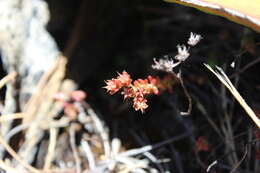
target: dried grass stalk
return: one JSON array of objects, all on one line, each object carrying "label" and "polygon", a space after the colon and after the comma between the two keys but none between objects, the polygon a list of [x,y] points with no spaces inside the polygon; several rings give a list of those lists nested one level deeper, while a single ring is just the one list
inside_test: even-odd
[{"label": "dried grass stalk", "polygon": [[1,135],[0,138],[0,143],[12,157],[16,159],[23,167],[27,168],[30,172],[35,173],[39,173],[41,172],[37,169],[33,167],[29,164],[14,151],[10,146],[2,137]]},{"label": "dried grass stalk", "polygon": [[14,81],[16,76],[17,76],[17,73],[15,72],[11,72],[11,73],[7,75],[3,78],[0,80],[0,90],[4,85],[5,87],[6,83],[11,82],[9,81]]},{"label": "dried grass stalk", "polygon": [[260,120],[253,111],[248,105],[242,97],[237,90],[233,85],[225,73],[220,67],[216,66],[216,70],[213,70],[208,64],[204,64],[218,79],[222,82],[235,98],[240,104],[249,116],[254,122],[258,127],[259,129],[260,127]]}]

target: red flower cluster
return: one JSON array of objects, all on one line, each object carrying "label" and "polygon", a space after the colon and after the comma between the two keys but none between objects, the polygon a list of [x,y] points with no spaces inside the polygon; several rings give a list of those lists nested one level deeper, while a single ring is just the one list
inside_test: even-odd
[{"label": "red flower cluster", "polygon": [[123,71],[121,75],[119,72],[117,78],[114,78],[110,80],[105,81],[106,85],[104,88],[112,95],[122,89],[123,90],[120,94],[124,95],[124,99],[133,98],[133,107],[136,111],[139,110],[143,113],[146,108],[148,107],[147,102],[146,96],[152,94],[159,94],[159,89],[163,91],[166,87],[168,90],[169,86],[165,87],[166,82],[162,82],[159,78],[151,77],[153,76],[148,76],[147,79],[140,79],[133,81],[130,76],[126,71]]},{"label": "red flower cluster", "polygon": [[208,151],[209,149],[208,143],[206,139],[204,138],[206,137],[200,136],[196,141],[196,149],[195,147],[196,152],[204,151]]},{"label": "red flower cluster", "polygon": [[117,92],[123,87],[127,87],[131,84],[132,80],[130,76],[127,72],[123,71],[123,73],[122,74],[118,73],[119,76],[115,79],[114,78],[111,80],[106,81],[106,85],[108,85],[103,88],[106,88],[109,93],[110,94],[112,95]]}]

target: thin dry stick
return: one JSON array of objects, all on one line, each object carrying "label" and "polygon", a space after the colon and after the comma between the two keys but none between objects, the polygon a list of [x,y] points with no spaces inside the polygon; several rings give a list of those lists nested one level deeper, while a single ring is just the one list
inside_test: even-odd
[{"label": "thin dry stick", "polygon": [[55,150],[57,139],[58,130],[55,128],[50,128],[50,142],[48,148],[48,152],[45,159],[44,170],[46,170],[50,169],[52,161],[53,161],[55,153]]},{"label": "thin dry stick", "polygon": [[191,134],[187,133],[184,133],[178,136],[175,136],[168,139],[159,143],[157,143],[153,145],[149,145],[139,148],[128,150],[119,154],[119,156],[132,156],[144,153],[150,151],[154,149],[156,149],[165,145],[172,143],[176,141],[178,141],[189,136]]},{"label": "thin dry stick", "polygon": [[222,83],[226,86],[231,93],[236,99],[244,109],[252,120],[253,120],[256,125],[260,128],[260,120],[253,111],[247,104],[245,101],[233,85],[227,76],[221,68],[216,66],[217,70],[214,71],[208,64],[204,64]]},{"label": "thin dry stick", "polygon": [[219,136],[223,141],[223,136],[220,131],[216,123],[208,116],[206,115],[208,115],[206,110],[203,106],[199,101],[200,100],[195,101],[197,102],[197,107],[200,111],[203,116],[204,116],[211,126]]},{"label": "thin dry stick", "polygon": [[[147,157],[151,162],[152,160],[152,163],[156,165],[159,170],[159,172],[165,172],[164,169],[159,161],[158,157],[157,159],[155,155],[150,152],[146,152],[142,154]],[[146,145],[147,142],[151,143],[149,141],[142,139],[144,138],[140,136],[134,131],[130,131],[130,132],[138,143],[142,146]]]},{"label": "thin dry stick", "polygon": [[0,118],[0,123],[7,121],[13,120],[16,119],[21,119],[25,117],[27,115],[24,113],[13,113],[15,114],[1,115]]},{"label": "thin dry stick", "polygon": [[0,89],[10,81],[14,81],[16,76],[17,76],[17,73],[15,72],[13,72],[7,75],[3,78],[0,80]]},{"label": "thin dry stick", "polygon": [[86,157],[88,161],[90,170],[94,169],[96,166],[94,156],[88,143],[86,140],[82,140],[81,143],[81,145],[85,153]]},{"label": "thin dry stick", "polygon": [[104,125],[98,117],[94,110],[91,107],[87,102],[82,102],[83,105],[87,111],[87,112],[90,116],[101,138],[102,138],[104,151],[106,159],[107,158],[109,158],[111,153],[110,154],[111,149],[110,149],[111,147],[109,142],[109,138],[108,131],[104,126]]},{"label": "thin dry stick", "polygon": [[22,145],[19,150],[19,154],[29,161],[27,162],[32,162],[33,157],[32,152],[43,135],[44,131],[40,128],[42,123],[42,122],[46,122],[48,121],[48,117],[46,115],[48,112],[52,104],[53,98],[52,98],[55,92],[57,92],[60,86],[60,82],[63,78],[64,74],[64,70],[66,62],[65,58],[61,56],[59,59],[59,63],[57,64],[57,68],[48,78],[45,85],[43,86],[41,91],[37,91],[38,93],[36,97],[32,96],[37,101],[32,101],[27,108],[27,112],[28,116],[26,116],[26,120],[23,119],[23,123],[30,122],[33,120],[34,123],[32,125],[27,131],[26,135],[25,136],[25,141]]},{"label": "thin dry stick", "polygon": [[17,154],[5,141],[2,137],[1,135],[0,138],[0,144],[3,145],[3,146],[13,158],[17,160],[22,166],[26,168],[33,173],[40,173],[40,171],[39,170],[35,168],[30,165],[18,155]]},{"label": "thin dry stick", "polygon": [[75,127],[72,123],[72,127],[71,125],[69,129],[70,139],[70,143],[72,150],[76,165],[76,171],[77,173],[81,173],[81,161],[79,155],[77,151],[75,137]]},{"label": "thin dry stick", "polygon": [[0,168],[1,168],[7,172],[21,172],[21,171],[11,167],[12,166],[7,165],[3,160],[0,160]]},{"label": "thin dry stick", "polygon": [[178,79],[184,92],[184,93],[188,100],[188,108],[186,112],[180,112],[180,114],[185,116],[186,115],[190,115],[190,114],[192,110],[192,101],[191,96],[190,96],[188,91],[185,85],[184,84],[183,80],[181,76],[181,70],[180,70],[178,75],[176,75],[176,73],[172,71],[173,72],[169,72],[173,75],[174,78]]},{"label": "thin dry stick", "polygon": [[246,65],[241,69],[230,76],[228,77],[231,79],[235,77],[237,75],[241,74],[242,73],[251,67],[260,62],[260,57],[258,57],[258,58],[254,60]]},{"label": "thin dry stick", "polygon": [[185,86],[183,81],[181,77],[179,77],[179,80],[183,89],[184,93],[186,96],[188,100],[188,110],[185,112],[180,112],[181,115],[190,115],[190,114],[192,110],[192,101],[191,97],[188,92],[186,86]]},{"label": "thin dry stick", "polygon": [[248,152],[248,146],[246,145],[244,154],[240,161],[236,164],[234,168],[233,167],[231,171],[230,172],[230,173],[234,173],[236,170],[241,164],[244,160],[245,159]]},{"label": "thin dry stick", "polygon": [[25,124],[21,124],[14,127],[6,134],[5,139],[7,141],[8,141],[16,134],[30,127],[32,123],[29,123]]},{"label": "thin dry stick", "polygon": [[51,78],[55,72],[59,67],[60,66],[64,65],[62,64],[65,58],[61,54],[57,59],[56,61],[50,69],[43,75],[38,84],[36,91],[33,96],[32,96],[28,102],[25,107],[26,113],[27,111],[28,117],[22,122],[26,122],[30,121],[31,118],[37,109],[37,106],[34,105],[40,104],[39,103],[41,99],[43,89],[46,88],[46,84]]},{"label": "thin dry stick", "polygon": [[219,162],[216,160],[214,161],[207,167],[206,172],[209,172],[213,166],[214,166]]}]

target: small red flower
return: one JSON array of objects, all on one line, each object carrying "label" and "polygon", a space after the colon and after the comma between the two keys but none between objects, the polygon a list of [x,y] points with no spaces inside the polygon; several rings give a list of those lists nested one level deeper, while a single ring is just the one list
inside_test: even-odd
[{"label": "small red flower", "polygon": [[121,94],[124,95],[124,99],[126,99],[130,98],[135,97],[135,94],[133,88],[129,87],[130,88],[124,88]]},{"label": "small red flower", "polygon": [[108,90],[106,91],[109,92],[110,95],[112,95],[119,91],[121,89],[122,85],[122,83],[117,79],[114,79],[106,81],[105,82],[107,86],[103,87]]},{"label": "small red flower", "polygon": [[127,87],[128,86],[131,84],[132,80],[129,74],[125,71],[123,71],[122,74],[118,73],[119,76],[117,78],[118,82],[119,80],[122,85],[123,86]]},{"label": "small red flower", "polygon": [[208,143],[206,139],[204,138],[206,137],[201,136],[197,139],[196,144],[196,150],[197,152],[204,151],[208,151],[209,149]]},{"label": "small red flower", "polygon": [[142,113],[144,113],[144,111],[148,106],[146,103],[147,101],[144,97],[138,96],[136,97],[135,97],[133,101],[134,103],[133,102],[133,107],[136,111],[141,110]]},{"label": "small red flower", "polygon": [[148,84],[148,80],[146,79],[138,79],[134,81],[134,86],[139,89],[144,87],[144,86]]},{"label": "small red flower", "polygon": [[145,95],[152,94],[158,94],[159,92],[158,87],[154,84],[156,82],[150,78],[154,83],[151,83],[151,82],[146,79],[139,79],[135,81],[134,80],[134,85],[138,91]]}]

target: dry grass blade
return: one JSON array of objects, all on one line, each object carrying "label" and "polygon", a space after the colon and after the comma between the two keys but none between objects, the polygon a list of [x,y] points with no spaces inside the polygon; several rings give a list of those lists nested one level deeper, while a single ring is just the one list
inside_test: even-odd
[{"label": "dry grass blade", "polygon": [[76,169],[76,173],[81,173],[81,160],[78,152],[77,150],[76,141],[75,137],[76,139],[75,129],[76,131],[76,124],[72,124],[69,129],[70,139],[70,145],[72,149],[74,160],[75,158]]},{"label": "dry grass blade", "polygon": [[213,70],[208,64],[204,64],[222,83],[226,86],[231,93],[236,99],[244,109],[246,112],[258,127],[259,129],[260,127],[260,120],[253,111],[247,104],[245,101],[233,85],[227,76],[221,68],[216,66],[217,70]]},{"label": "dry grass blade", "polygon": [[53,160],[55,155],[55,151],[57,140],[58,130],[55,128],[50,128],[50,142],[48,148],[48,152],[45,159],[44,170],[47,170],[51,168],[51,164]]},{"label": "dry grass blade", "polygon": [[3,160],[0,160],[0,168],[1,168],[7,172],[18,172],[18,170],[17,170],[14,168],[13,168],[5,163]]},{"label": "dry grass blade", "polygon": [[82,140],[81,143],[81,145],[88,161],[90,170],[94,169],[96,166],[95,159],[88,142],[86,140]]},{"label": "dry grass blade", "polygon": [[106,158],[109,158],[111,149],[110,151],[111,145],[110,147],[109,139],[108,130],[104,127],[103,122],[102,123],[95,112],[88,103],[84,102],[83,103],[83,104],[86,109],[88,114],[89,114],[95,125],[96,129],[100,135],[100,138],[101,136],[103,142],[104,152]]},{"label": "dry grass blade", "polygon": [[53,121],[53,117],[46,116],[50,111],[53,105],[54,100],[53,99],[53,95],[58,92],[65,73],[65,69],[67,60],[64,56],[59,56],[58,60],[50,70],[46,72],[39,83],[37,90],[29,101],[25,109],[26,115],[23,119],[23,124],[27,124],[33,122],[31,126],[27,130],[25,134],[25,140],[19,149],[18,153],[29,163],[33,163],[34,154],[32,153],[37,147],[38,142],[40,141],[44,134],[43,128],[44,124],[50,124],[51,121]]},{"label": "dry grass blade", "polygon": [[16,80],[15,79],[15,78],[17,74],[16,72],[13,72],[7,75],[3,78],[0,80],[0,89],[7,83],[10,81]]},{"label": "dry grass blade", "polygon": [[16,119],[21,119],[25,117],[27,115],[24,113],[15,113],[13,114],[1,115],[0,118],[0,123],[7,121],[13,120]]},{"label": "dry grass blade", "polygon": [[61,55],[57,58],[57,59],[55,63],[53,65],[42,77],[38,84],[36,92],[33,95],[28,102],[25,107],[25,112],[27,112],[28,116],[22,121],[25,122],[25,123],[32,120],[35,115],[33,115],[37,112],[38,108],[39,107],[37,106],[42,104],[42,100],[43,98],[45,103],[46,101],[46,97],[44,91],[49,92],[47,91],[51,91],[47,84],[51,85],[51,80],[54,80],[54,85],[56,84],[57,80],[60,81],[62,80],[56,78],[63,78],[65,66],[67,62],[67,59]]},{"label": "dry grass blade", "polygon": [[0,135],[0,144],[4,146],[4,148],[8,151],[10,155],[18,161],[23,167],[27,168],[30,172],[35,173],[40,173],[40,171],[30,165],[18,155],[17,154],[5,141]]}]

